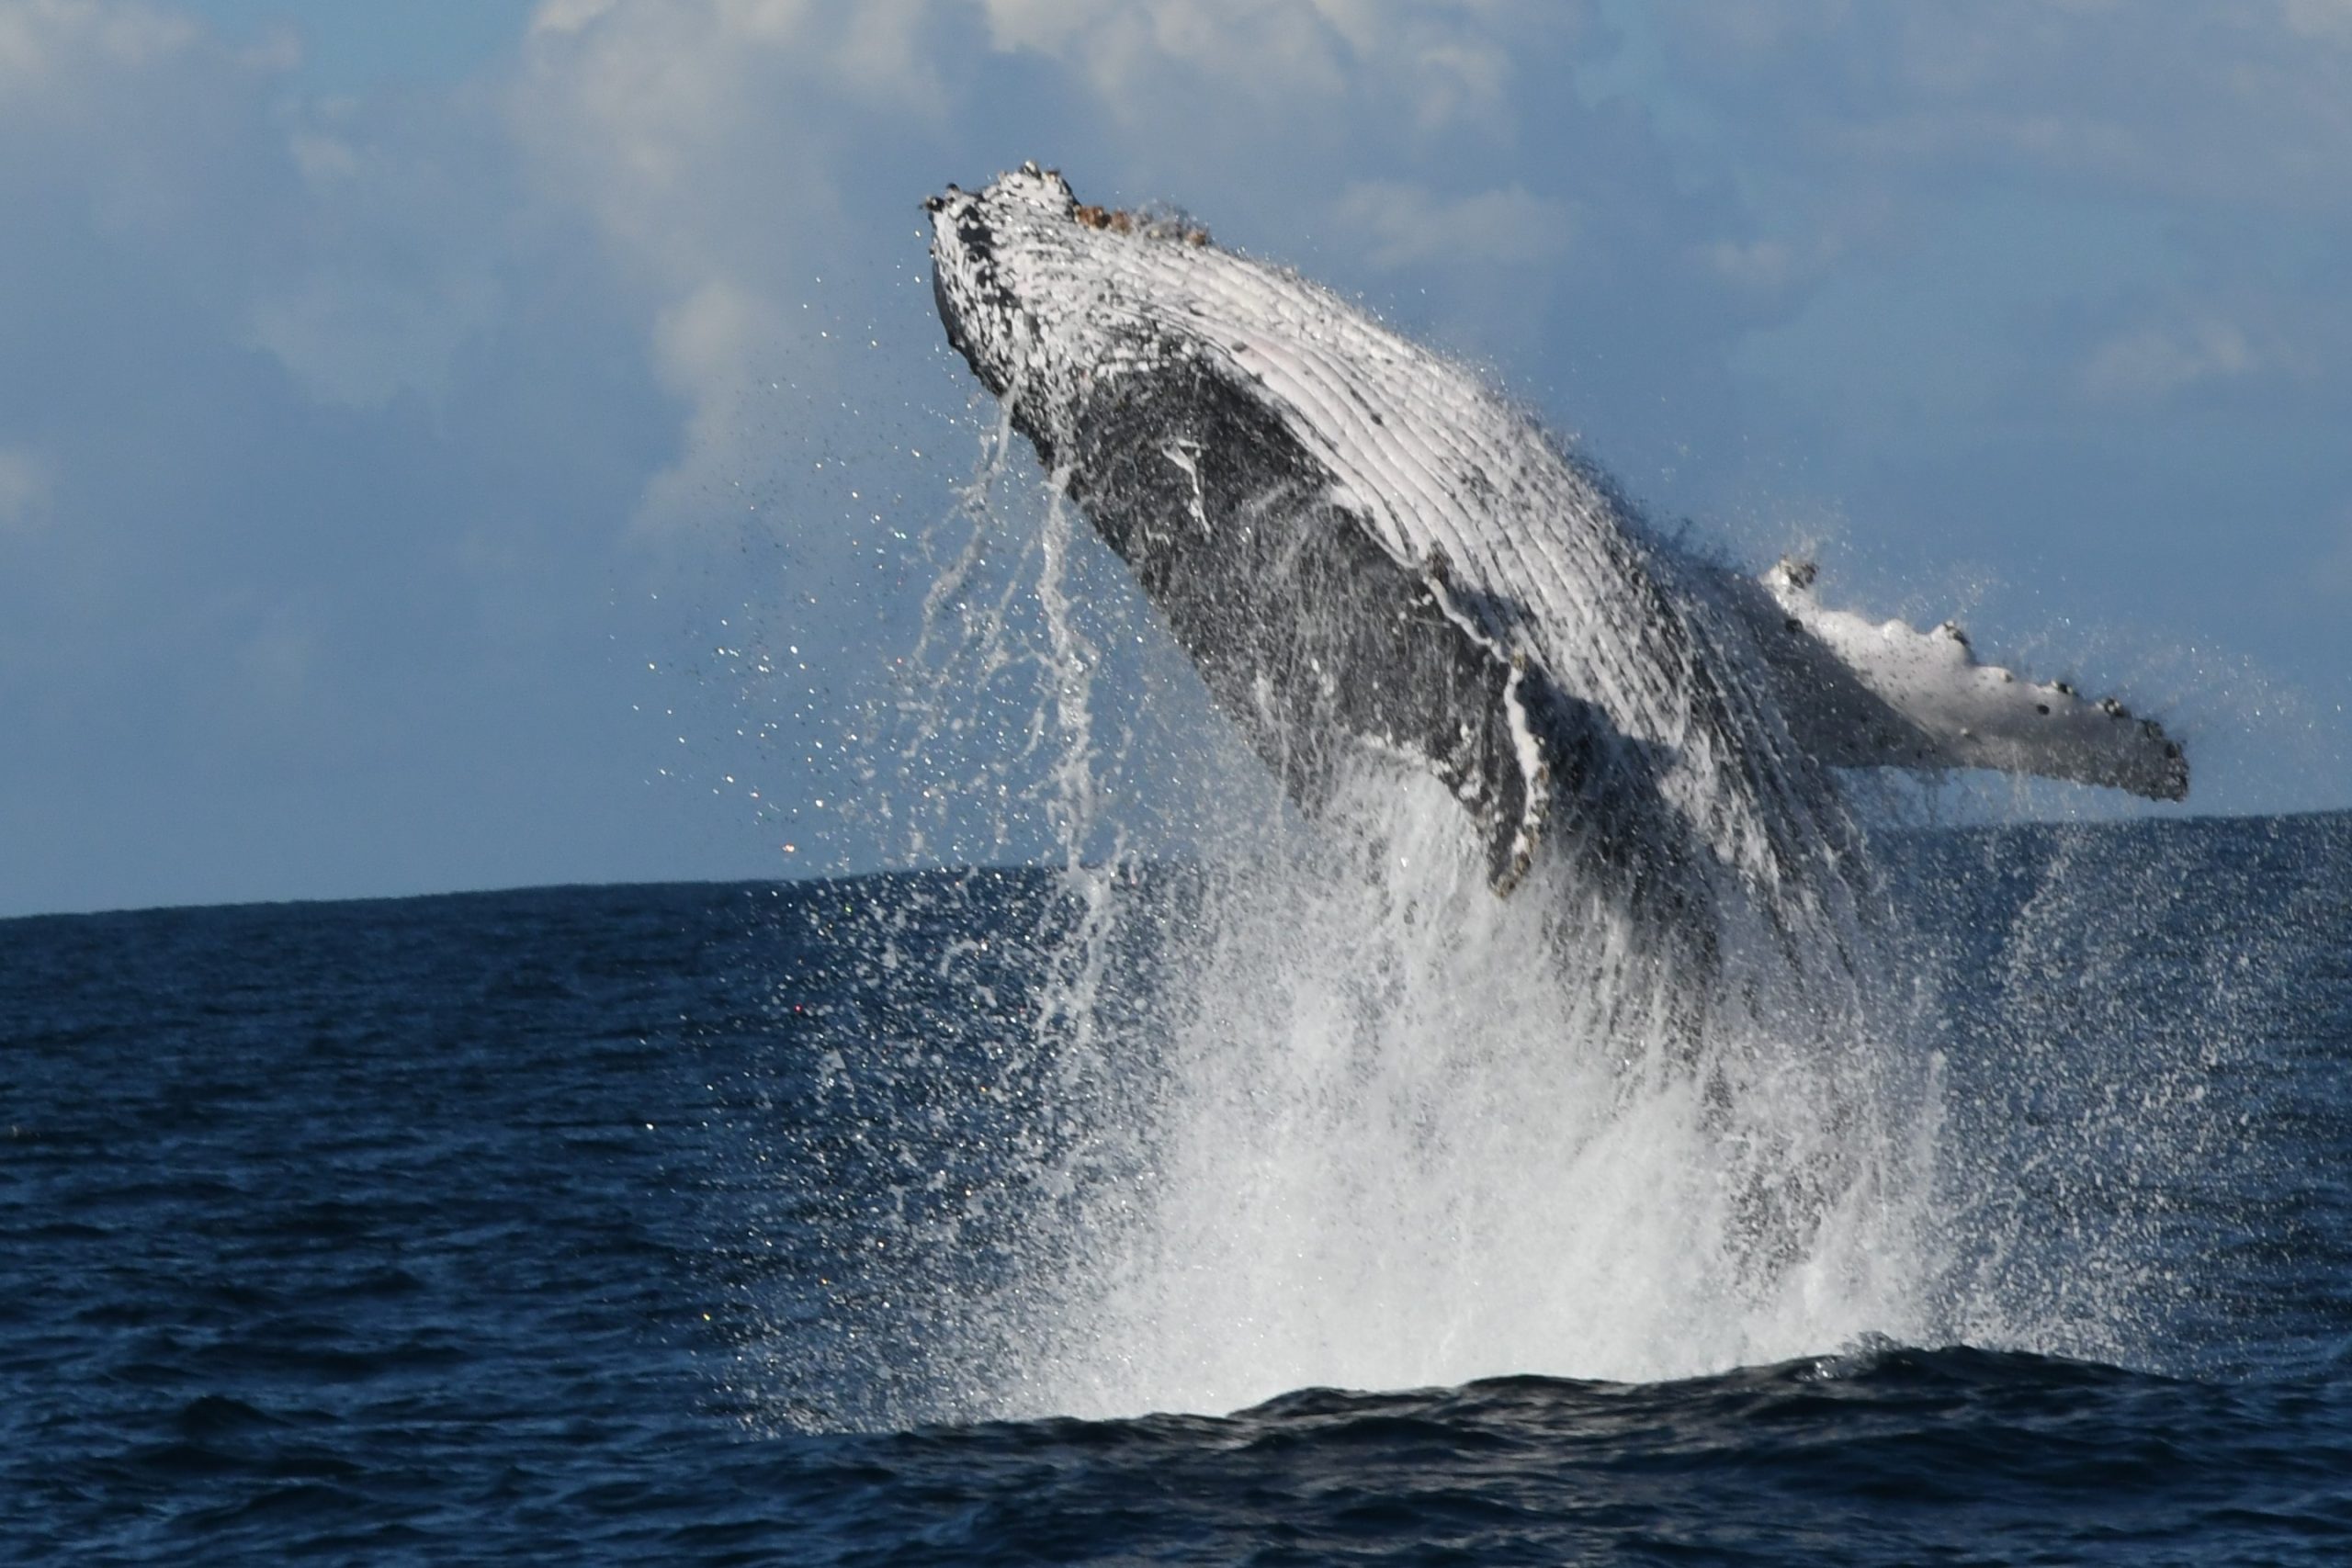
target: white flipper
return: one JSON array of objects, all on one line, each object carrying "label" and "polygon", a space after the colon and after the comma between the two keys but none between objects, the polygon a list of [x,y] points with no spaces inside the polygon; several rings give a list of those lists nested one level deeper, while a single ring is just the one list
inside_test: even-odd
[{"label": "white flipper", "polygon": [[1828,765],[1985,768],[2121,788],[2154,799],[2180,800],[2187,795],[2189,771],[2181,749],[2154,721],[2136,717],[2114,698],[2087,702],[2064,682],[2040,683],[1977,660],[1965,635],[1951,622],[1925,633],[1897,620],[1879,622],[1822,605],[1813,592],[1815,568],[1784,559],[1755,581],[1741,581],[1732,592],[1736,608],[1748,620],[1774,671],[1784,716],[1795,741]]}]

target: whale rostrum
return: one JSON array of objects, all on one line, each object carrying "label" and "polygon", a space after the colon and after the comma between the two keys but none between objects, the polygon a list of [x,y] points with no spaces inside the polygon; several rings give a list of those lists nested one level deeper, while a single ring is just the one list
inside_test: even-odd
[{"label": "whale rostrum", "polygon": [[1058,174],[1029,164],[973,193],[952,186],[929,200],[935,295],[948,338],[1034,445],[1049,473],[1125,562],[1225,711],[1304,807],[1317,807],[1350,754],[1380,751],[1435,773],[1481,827],[1492,885],[1508,893],[1546,847],[1616,873],[1637,892],[1683,902],[1699,882],[1744,885],[1766,906],[1807,902],[1836,882],[1852,834],[1827,770],[1850,767],[1996,768],[2183,799],[2189,776],[2182,750],[2153,721],[1983,662],[1955,624],[1924,632],[1823,605],[1810,564],[1785,560],[1754,579],[1668,547],[1607,479],[1461,367],[1413,344],[1321,286],[1216,245],[1199,227],[1080,205]]}]

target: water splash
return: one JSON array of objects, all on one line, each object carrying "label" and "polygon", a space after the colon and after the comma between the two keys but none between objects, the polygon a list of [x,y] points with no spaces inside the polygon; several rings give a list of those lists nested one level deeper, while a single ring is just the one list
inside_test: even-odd
[{"label": "water splash", "polygon": [[[981,1043],[954,1067],[955,1134],[899,1122],[903,1190],[947,1183],[951,1157],[990,1173],[962,1206],[934,1202],[892,1258],[889,1313],[867,1321],[867,1359],[892,1362],[884,1420],[1234,1408],[1308,1384],[1397,1389],[1520,1372],[1639,1381],[1700,1374],[1880,1342],[1978,1344],[2151,1363],[2163,1316],[2147,1305],[2177,1278],[2148,1215],[2165,1159],[2201,1156],[2191,1079],[2226,1043],[2226,1020],[2154,1041],[2128,1079],[2067,1043],[2132,1033],[2156,1003],[2068,1028],[2070,931],[2098,928],[2098,897],[2059,852],[1986,931],[1964,909],[1925,909],[1939,938],[1884,942],[1849,994],[1792,1001],[1772,942],[1698,962],[1629,924],[1558,858],[1506,901],[1490,893],[1467,818],[1431,779],[1366,762],[1319,826],[1277,805],[1258,765],[1194,696],[1186,735],[1137,710],[1149,612],[1061,496],[1009,484],[1001,423],[956,520],[970,528],[934,591],[897,757],[912,853],[1017,848],[1056,868],[1051,895],[1007,921],[1001,909],[918,908],[914,893],[871,919],[967,921],[976,933],[929,977],[953,1010],[989,964]],[[945,1065],[970,1020],[914,1010],[864,1070],[879,1078]],[[1960,982],[1950,931],[1997,945],[2009,979],[1984,996]],[[2136,959],[2109,907],[2109,950],[2084,967],[2121,1003]],[[1172,838],[1206,852],[1181,875],[1151,873]],[[910,980],[887,964],[858,983],[902,998]],[[1147,796],[1169,816],[1149,837],[1131,830]],[[2161,867],[2137,886],[2144,908],[2165,908]],[[2002,1119],[2020,1097],[2034,1130],[2022,1141]]]},{"label": "water splash", "polygon": [[[1241,747],[1138,733],[1130,679],[1106,678],[1103,649],[1133,645],[1148,614],[1058,491],[1008,498],[1001,422],[957,514],[971,532],[941,578],[922,649],[931,684],[899,753],[907,794],[933,802],[959,793],[1001,801],[994,844],[1042,825],[1062,896],[1028,928],[1036,1000],[998,1066],[1000,1096],[1029,1103],[1036,1130],[1020,1190],[1033,1205],[1012,1274],[950,1332],[974,1383],[958,1408],[1094,1413],[1229,1408],[1311,1382],[1388,1388],[1520,1371],[1622,1377],[1675,1376],[1815,1351],[1872,1331],[1916,1338],[1921,1326],[1917,1213],[1927,1159],[1920,1085],[1892,1091],[1850,1004],[1825,1040],[1821,1014],[1775,1011],[1754,954],[1696,964],[1657,949],[1556,860],[1507,901],[1488,891],[1468,819],[1433,780],[1367,761],[1318,826],[1274,807]],[[1190,840],[1214,845],[1177,909],[1143,877],[1117,812],[1136,772],[1158,769],[1157,790],[1187,797]],[[956,720],[1019,691],[1030,704],[988,787],[958,792],[928,776]],[[1155,950],[1148,995],[1121,954],[1139,942]]]},{"label": "water splash", "polygon": [[1689,1037],[1685,976],[1658,970],[1600,916],[1573,915],[1573,888],[1532,886],[1506,903],[1487,890],[1462,815],[1440,789],[1367,779],[1346,811],[1356,854],[1337,855],[1320,836],[1296,837],[1207,876],[1197,920],[1169,935],[1185,986],[1159,999],[1137,1190],[1102,1194],[1117,1221],[1095,1224],[1091,1269],[1058,1291],[1024,1382],[1040,1407],[1098,1414],[1235,1407],[1298,1386],[1419,1387],[1514,1371],[1645,1380],[1753,1363],[1840,1345],[1869,1330],[1915,1339],[1922,1329],[1917,1204],[1926,1184],[1924,1129],[1824,1077],[1808,1041]]}]

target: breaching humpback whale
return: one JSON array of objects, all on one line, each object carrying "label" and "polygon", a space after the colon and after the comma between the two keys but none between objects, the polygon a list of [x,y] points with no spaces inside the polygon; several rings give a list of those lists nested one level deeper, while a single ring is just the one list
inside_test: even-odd
[{"label": "breaching humpback whale", "polygon": [[1667,547],[1605,477],[1462,367],[1413,344],[1320,286],[1220,247],[1190,226],[1081,205],[1058,173],[1028,164],[975,193],[953,186],[928,200],[937,305],[949,339],[1138,581],[1223,709],[1310,813],[1350,753],[1381,753],[1437,774],[1479,825],[1492,886],[1508,894],[1543,854],[1568,856],[1632,909],[1670,910],[1677,924],[1719,925],[1731,907],[1756,911],[1768,932],[1822,916],[1850,930],[1853,833],[1829,770],[1862,766],[2004,769],[2182,799],[2188,773],[2179,745],[2120,705],[1979,662],[1961,628],[1873,622],[1817,602],[1811,565],[1785,561],[1754,579]]}]

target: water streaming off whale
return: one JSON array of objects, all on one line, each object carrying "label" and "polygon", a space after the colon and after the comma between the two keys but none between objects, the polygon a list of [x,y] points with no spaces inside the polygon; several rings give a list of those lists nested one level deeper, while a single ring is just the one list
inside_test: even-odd
[{"label": "water streaming off whale", "polygon": [[[942,1150],[903,1126],[908,1249],[888,1278],[917,1415],[1226,1409],[1301,1386],[1414,1387],[1510,1372],[1657,1380],[1868,1342],[1974,1341],[2144,1359],[2160,1286],[2128,1223],[2054,1256],[2030,1205],[1981,1201],[2010,1168],[1983,1147],[1978,1089],[1955,1104],[1946,1050],[2004,1037],[2006,1018],[1955,1042],[1936,942],[1899,918],[1914,890],[1886,885],[1832,768],[1994,764],[2177,796],[2187,767],[2155,724],[1979,661],[1962,631],[1871,625],[1815,600],[1812,568],[1786,562],[1757,581],[1661,548],[1606,479],[1466,377],[1294,276],[1221,253],[1195,231],[1080,207],[1057,177],[1033,169],[933,202],[939,302],[951,338],[1000,400],[936,590],[897,744],[875,764],[918,856],[983,819],[1033,813],[1062,848],[1055,891],[1000,933],[1001,952],[939,958],[946,996],[993,963],[978,1049],[934,1094],[990,1110],[986,1127]],[[2113,1147],[2184,1135],[2112,1102],[2098,1140],[2017,1157],[2055,1193]],[[1216,715],[1188,739],[1136,721],[1137,690],[1175,671]],[[836,1063],[841,1091],[944,1065],[918,1021],[868,1061]],[[1176,867],[1131,855],[1123,816],[1143,799],[1207,853]],[[978,776],[948,777],[940,757],[968,754],[976,725],[1001,751]],[[2177,1088],[2152,1064],[2148,1104]]]}]

